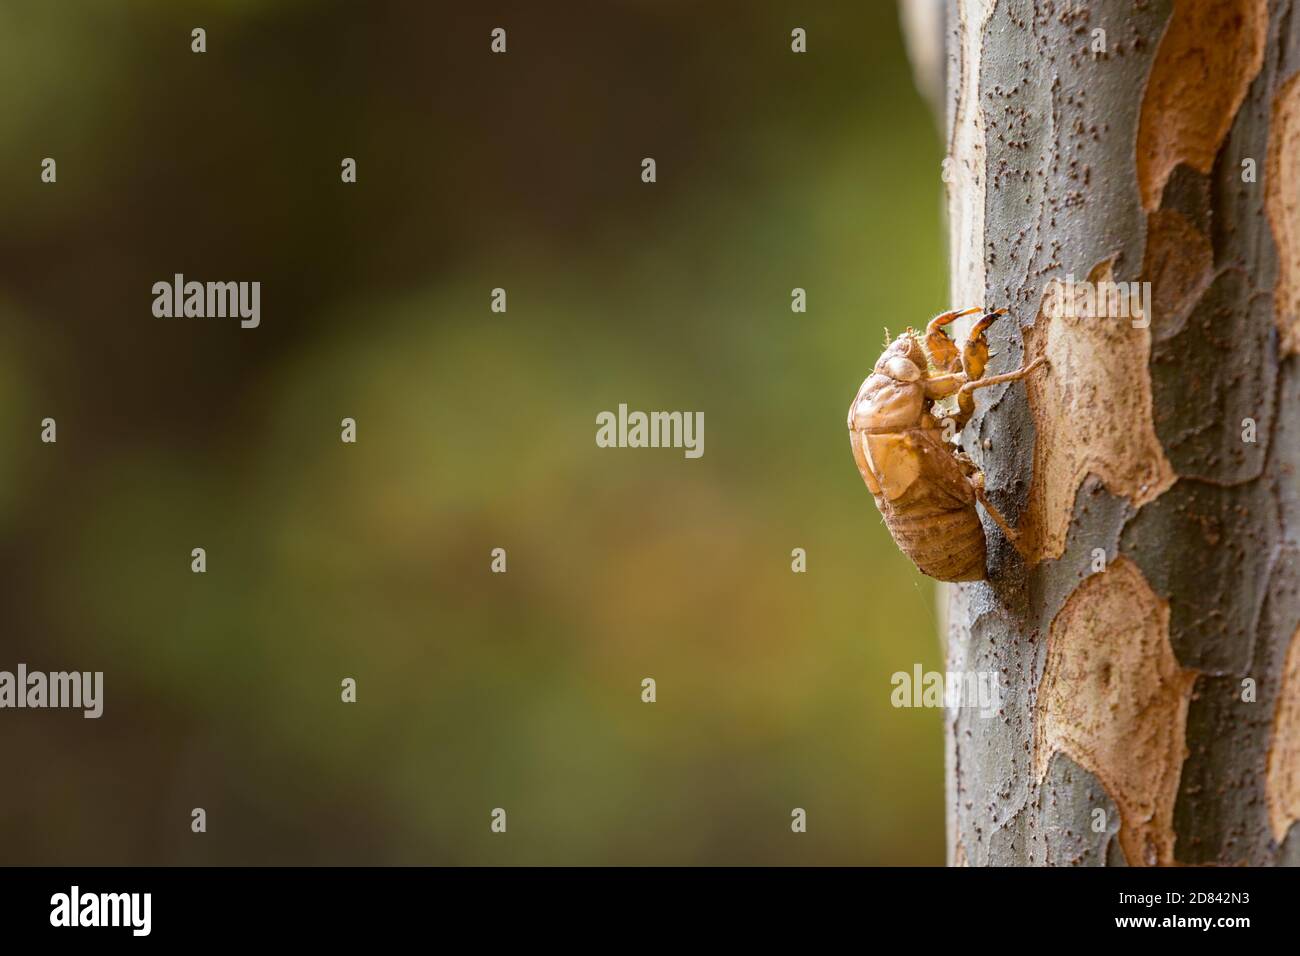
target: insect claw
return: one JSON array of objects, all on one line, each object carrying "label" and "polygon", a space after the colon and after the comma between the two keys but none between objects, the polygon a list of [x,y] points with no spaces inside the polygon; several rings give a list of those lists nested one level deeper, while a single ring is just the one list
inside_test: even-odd
[{"label": "insect claw", "polygon": [[956,310],[940,314],[930,321],[927,326],[927,332],[932,333],[937,333],[939,329],[962,317],[982,312],[982,307],[973,307],[962,310]]}]

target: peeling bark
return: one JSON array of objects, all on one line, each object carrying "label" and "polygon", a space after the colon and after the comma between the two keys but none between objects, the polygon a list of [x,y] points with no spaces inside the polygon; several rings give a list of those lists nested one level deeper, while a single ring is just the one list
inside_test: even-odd
[{"label": "peeling bark", "polygon": [[1155,210],[1170,175],[1180,163],[1206,175],[1210,172],[1219,148],[1250,86],[1262,66],[1268,22],[1267,0],[1181,0],[1175,4],[1160,41],[1157,57],[1150,73],[1143,102],[1137,147],[1137,173],[1144,209]]},{"label": "peeling bark", "polygon": [[1169,607],[1153,592],[1133,562],[1120,558],[1106,570],[1089,576],[1072,592],[1050,627],[1044,672],[1035,700],[1035,775],[1042,781],[1052,756],[1063,752],[1096,776],[1117,804],[1122,822],[1119,839],[1127,859],[1148,863],[1171,862],[1174,840],[1172,821],[1184,751],[1184,734],[1190,694],[1196,673],[1180,668],[1169,642]]},{"label": "peeling bark", "polygon": [[1273,837],[1280,843],[1293,823],[1300,819],[1300,629],[1291,639],[1281,679],[1279,699],[1272,734],[1273,740],[1269,755],[1266,788]]},{"label": "peeling bark", "polygon": [[[1300,423],[1300,31],[1300,0],[1100,0],[1086,5],[1024,0],[951,0],[948,15],[951,282],[953,306],[1008,306],[1019,322],[994,326],[992,374],[1045,354],[1049,373],[983,391],[962,442],[985,472],[989,496],[1023,536],[1024,559],[985,516],[990,579],[949,589],[948,667],[997,672],[1003,697],[996,716],[955,708],[946,719],[950,862],[974,865],[1300,864]],[[1150,284],[1149,324],[1046,307],[1069,280]]]},{"label": "peeling bark", "polygon": [[1266,205],[1278,250],[1279,272],[1275,296],[1276,318],[1285,354],[1300,353],[1300,176],[1296,176],[1296,166],[1300,159],[1300,76],[1292,76],[1279,90],[1273,100],[1269,149],[1266,171],[1267,198]]},{"label": "peeling bark", "polygon": [[[1139,506],[1155,499],[1173,483],[1174,475],[1160,445],[1153,425],[1151,383],[1147,370],[1151,351],[1150,328],[1135,328],[1132,322],[1103,320],[1080,314],[1078,302],[1064,302],[1057,279],[1049,280],[1045,301],[1063,303],[1062,315],[1049,318],[1041,307],[1033,325],[1023,333],[1026,361],[1046,356],[1050,363],[1049,372],[1026,381],[1027,398],[1037,439],[1028,502],[1021,531],[1032,561],[1060,558],[1064,548],[1077,490],[1088,475],[1096,475],[1110,491]],[[1094,284],[1113,281],[1112,261],[1108,260],[1092,268],[1086,276]]]}]

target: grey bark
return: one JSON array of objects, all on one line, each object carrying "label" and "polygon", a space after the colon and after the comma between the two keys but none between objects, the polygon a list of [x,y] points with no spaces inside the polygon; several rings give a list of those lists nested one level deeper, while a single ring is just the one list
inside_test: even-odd
[{"label": "grey bark", "polygon": [[[1206,282],[1188,292],[1185,303],[1152,315],[1148,368],[1154,429],[1175,478],[1157,498],[1139,503],[1090,474],[1078,487],[1063,554],[1027,565],[987,519],[990,580],[949,589],[948,668],[993,670],[1001,676],[1002,712],[988,720],[971,707],[946,712],[949,862],[976,865],[1300,864],[1300,836],[1294,822],[1280,839],[1269,824],[1279,779],[1295,756],[1278,743],[1283,698],[1300,691],[1284,681],[1285,658],[1300,621],[1300,425],[1300,357],[1287,350],[1275,319],[1277,282],[1298,250],[1280,250],[1264,205],[1271,126],[1279,92],[1300,68],[1300,13],[1289,0],[1270,1],[1264,58],[1205,173],[1181,161],[1167,178],[1155,209],[1144,209],[1138,186],[1137,149],[1144,97],[1173,11],[1172,1],[1099,0],[1089,4],[988,0],[992,8],[979,30],[978,101],[983,115],[982,231],[964,253],[983,262],[983,301],[951,305],[1009,306],[1015,319],[992,328],[993,373],[1018,367],[1048,279],[1070,275],[1083,280],[1098,263],[1111,259],[1116,280],[1145,281],[1154,215],[1175,210],[1211,252]],[[1068,752],[1053,752],[1041,777],[1035,770],[1046,704],[1040,697],[1053,623],[1093,569],[1093,549],[1104,549],[1108,564],[1127,558],[1168,608],[1168,640],[1179,667],[1195,673],[1177,768],[1170,859],[1150,842],[1134,860],[1121,848],[1120,829],[1139,825],[1123,815],[1105,753],[1086,768]],[[985,472],[992,500],[1014,524],[1029,506],[1038,430],[1024,385],[989,388],[963,441]],[[960,24],[978,3],[952,0],[946,13],[949,75],[946,112],[954,147],[964,51]],[[1165,250],[1169,276],[1191,276],[1201,269],[1190,243]],[[1107,54],[1088,54],[1087,45],[1097,27],[1107,31]],[[1240,424],[1249,417],[1259,425],[1256,444],[1242,445]],[[1274,174],[1296,180],[1300,159],[1290,153]],[[1258,182],[1242,182],[1242,158],[1258,161]],[[1258,687],[1254,702],[1242,700],[1247,678]]]}]

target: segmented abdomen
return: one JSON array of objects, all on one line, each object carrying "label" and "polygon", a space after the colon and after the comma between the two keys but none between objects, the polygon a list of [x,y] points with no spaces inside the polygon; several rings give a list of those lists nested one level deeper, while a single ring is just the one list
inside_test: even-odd
[{"label": "segmented abdomen", "polygon": [[898,501],[890,503],[877,495],[876,502],[896,543],[924,574],[943,581],[979,580],[984,578],[986,557],[984,532],[973,502],[960,506],[937,510],[927,502],[908,502],[908,494]]}]

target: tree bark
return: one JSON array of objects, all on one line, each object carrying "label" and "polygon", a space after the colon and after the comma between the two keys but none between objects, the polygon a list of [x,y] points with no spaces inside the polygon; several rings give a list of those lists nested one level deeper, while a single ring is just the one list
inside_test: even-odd
[{"label": "tree bark", "polygon": [[[1023,558],[985,515],[990,580],[949,588],[948,669],[997,674],[1001,708],[990,718],[965,705],[946,710],[949,863],[976,865],[1299,864],[1300,860],[1300,424],[1300,318],[1300,0],[1097,0],[1088,4],[1022,0],[951,0],[947,12],[951,306],[1008,306],[1016,320],[993,325],[991,375],[1046,355],[1048,372],[983,391],[962,443],[984,470],[991,499],[1020,532]],[[1087,290],[1107,282],[1144,284],[1151,305],[1136,321],[1087,302]]]}]

